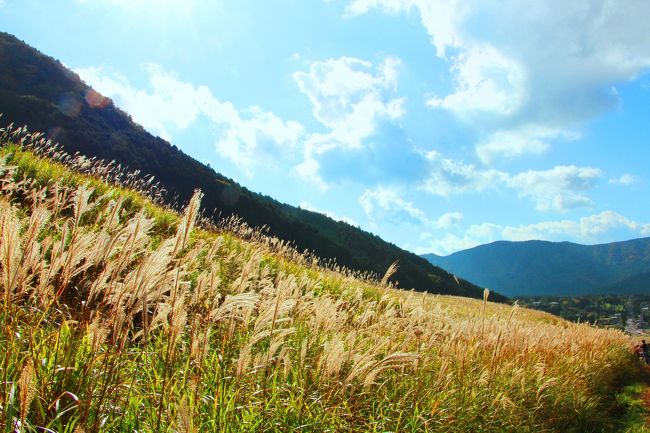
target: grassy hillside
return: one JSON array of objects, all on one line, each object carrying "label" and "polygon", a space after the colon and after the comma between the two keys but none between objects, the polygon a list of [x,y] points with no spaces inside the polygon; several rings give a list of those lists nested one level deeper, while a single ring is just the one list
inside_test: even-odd
[{"label": "grassy hillside", "polygon": [[[196,192],[181,215],[161,207],[128,188],[103,183],[96,177],[107,171],[83,160],[64,159],[69,164],[95,176],[84,175],[23,149],[34,137],[4,132],[0,140],[0,288],[0,424],[5,431],[110,432],[202,432],[333,432],[620,432],[634,413],[635,404],[620,387],[636,373],[638,364],[631,356],[629,339],[621,333],[572,324],[548,314],[479,300],[398,290],[387,286],[387,278],[373,282],[323,268],[276,239],[267,238],[243,228],[206,229],[195,226],[201,194]],[[127,178],[129,185],[147,186]]]},{"label": "grassy hillside", "polygon": [[[203,191],[202,206],[207,215],[224,218],[236,215],[252,227],[267,227],[270,235],[292,242],[300,250],[311,250],[324,260],[335,260],[343,266],[363,272],[371,272],[380,275],[394,261],[399,261],[399,268],[392,278],[403,287],[436,293],[454,294],[481,298],[482,289],[464,280],[456,279],[450,274],[417,256],[347,223],[335,221],[323,215],[283,204],[268,197],[257,194],[218,174],[211,168],[191,158],[165,141],[148,133],[125,113],[115,107],[112,102],[84,84],[78,76],[57,61],[41,53],[10,35],[0,32],[0,113],[4,113],[3,122],[29,126],[37,131],[45,131],[47,138],[60,143],[68,153],[79,152],[84,155],[111,161],[154,176],[168,192],[165,196],[167,203],[187,202],[197,187]],[[494,299],[506,299],[495,293]]]},{"label": "grassy hillside", "polygon": [[509,296],[571,296],[595,294],[650,293],[650,281],[646,278],[650,270],[650,237],[620,242],[590,246],[564,242],[559,243],[542,241],[511,242],[501,241],[483,245],[442,257],[431,254],[422,256],[432,263],[486,287],[492,288]]}]

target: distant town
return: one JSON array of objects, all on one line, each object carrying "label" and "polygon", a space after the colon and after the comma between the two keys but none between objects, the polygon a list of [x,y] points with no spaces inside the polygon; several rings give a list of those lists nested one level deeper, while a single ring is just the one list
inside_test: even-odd
[{"label": "distant town", "polygon": [[622,296],[608,295],[600,296],[570,297],[521,297],[515,298],[521,306],[548,312],[574,322],[588,322],[594,325],[602,327],[621,329],[632,335],[650,334],[650,295],[628,295]]}]

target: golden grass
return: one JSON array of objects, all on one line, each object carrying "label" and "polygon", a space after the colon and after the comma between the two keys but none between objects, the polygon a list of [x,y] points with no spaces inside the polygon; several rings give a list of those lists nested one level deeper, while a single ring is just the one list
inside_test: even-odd
[{"label": "golden grass", "polygon": [[181,215],[161,207],[130,190],[114,187],[11,145],[0,156],[0,280],[2,295],[0,344],[4,347],[0,392],[0,424],[8,431],[222,431],[429,431],[452,432],[489,431],[613,431],[617,426],[615,393],[621,376],[634,370],[628,338],[620,332],[569,323],[545,313],[473,299],[417,293],[386,287],[387,277],[374,283],[322,266],[313,256],[302,256],[285,243],[271,239],[231,221],[225,230],[196,229],[201,194],[197,192]]}]

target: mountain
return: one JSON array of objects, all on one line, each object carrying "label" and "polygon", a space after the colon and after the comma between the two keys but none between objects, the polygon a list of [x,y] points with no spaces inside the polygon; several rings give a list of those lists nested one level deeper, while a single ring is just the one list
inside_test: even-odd
[{"label": "mountain", "polygon": [[[338,264],[354,270],[382,275],[392,262],[399,261],[399,268],[392,278],[401,288],[481,298],[482,289],[464,280],[458,280],[449,273],[431,264],[424,259],[383,240],[377,236],[343,222],[337,222],[323,215],[280,203],[272,198],[252,192],[190,157],[161,138],[152,136],[106,98],[89,87],[73,72],[54,59],[43,54],[11,35],[0,32],[0,113],[4,114],[3,123],[13,122],[19,125],[28,125],[30,129],[45,132],[48,138],[61,144],[66,151],[115,161],[131,169],[152,175],[167,191],[167,201],[187,203],[195,188],[200,188],[205,194],[202,204],[204,212],[216,219],[237,215],[252,227],[267,227],[269,234],[292,242],[298,250],[309,250],[325,260],[335,259]],[[494,294],[492,300],[506,300],[501,295]]]},{"label": "mountain", "polygon": [[443,267],[453,273],[510,296],[541,295],[568,295],[650,293],[650,237],[626,241],[589,246],[566,242],[527,241],[517,242],[500,241],[457,252],[445,257],[432,254],[422,255],[434,265]]}]

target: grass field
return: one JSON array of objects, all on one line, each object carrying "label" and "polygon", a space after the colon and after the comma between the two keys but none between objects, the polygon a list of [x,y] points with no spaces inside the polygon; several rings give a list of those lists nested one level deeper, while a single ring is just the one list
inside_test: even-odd
[{"label": "grass field", "polygon": [[51,155],[54,160],[42,156],[48,144],[24,131],[3,130],[0,157],[0,287],[0,427],[6,431],[107,432],[221,432],[294,431],[317,432],[620,432],[641,421],[632,383],[640,370],[630,351],[631,342],[622,332],[569,323],[549,314],[491,302],[461,298],[401,291],[386,283],[388,275],[374,279],[331,266],[321,266],[317,259],[232,221],[219,227],[197,227],[199,191],[180,214],[165,208],[132,189],[148,189],[148,183],[124,177],[120,187],[100,180],[109,176],[99,163]]}]

